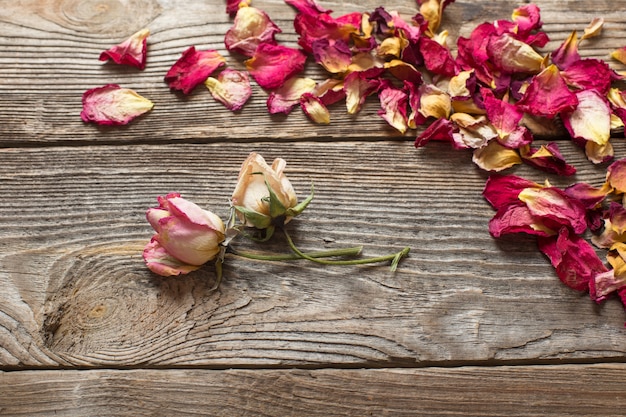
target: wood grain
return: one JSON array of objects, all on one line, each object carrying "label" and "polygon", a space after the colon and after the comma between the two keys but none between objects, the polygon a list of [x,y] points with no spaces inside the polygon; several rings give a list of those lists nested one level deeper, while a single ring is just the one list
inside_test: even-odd
[{"label": "wood grain", "polygon": [[[531,238],[491,239],[486,226],[493,213],[481,195],[486,175],[472,165],[469,154],[439,143],[417,150],[409,142],[357,142],[333,143],[298,142],[285,144],[224,144],[3,149],[0,153],[0,193],[10,197],[0,209],[0,281],[5,289],[0,296],[0,364],[10,367],[175,365],[180,366],[390,366],[474,362],[499,363],[624,357],[623,309],[617,299],[600,306],[561,284]],[[300,262],[293,264],[228,258],[223,285],[218,292],[210,293],[214,275],[210,267],[180,279],[165,279],[152,275],[142,263],[141,250],[152,234],[143,212],[155,203],[155,197],[174,190],[225,218],[240,163],[252,149],[271,159],[280,155],[288,161],[288,174],[302,197],[314,182],[318,195],[304,214],[289,225],[296,240],[306,250],[362,245],[366,256],[377,256],[411,246],[411,253],[394,275],[384,267],[326,267]],[[580,169],[576,180],[601,184],[605,169],[588,163],[580,150],[565,142],[561,150]],[[542,182],[545,174],[523,167],[516,172]],[[286,243],[278,238],[265,250],[286,252]],[[237,247],[249,250],[264,249],[239,239]],[[616,141],[618,156],[626,154],[626,145]],[[555,184],[565,184],[564,178],[552,178]]]},{"label": "wood grain", "polygon": [[[287,141],[299,138],[318,140],[376,140],[382,138],[398,139],[402,137],[376,114],[380,104],[372,96],[357,116],[348,115],[342,103],[331,107],[331,124],[327,126],[314,125],[297,109],[288,116],[270,116],[266,109],[267,93],[254,84],[254,96],[241,112],[233,114],[212,98],[202,85],[189,96],[172,93],[163,81],[164,75],[187,47],[194,45],[200,49],[216,49],[227,58],[227,66],[243,69],[242,57],[227,53],[223,43],[224,34],[233,23],[225,12],[223,2],[189,2],[182,0],[157,1],[153,0],[25,0],[3,7],[0,14],[0,145],[95,143],[148,143],[184,140],[209,142],[224,141]],[[574,30],[581,31],[594,16],[606,18],[603,36],[581,43],[581,56],[605,59],[614,69],[626,70],[624,66],[609,58],[609,52],[626,45],[626,11],[609,1],[579,2],[565,5],[561,0],[544,0],[536,2],[542,8],[542,19],[551,41],[545,48],[545,53],[552,51]],[[106,128],[84,124],[79,117],[83,91],[109,83],[116,83],[135,90],[155,103],[154,110],[124,128]],[[452,50],[459,36],[467,36],[480,22],[509,19],[515,5],[505,0],[456,1],[447,8],[442,27],[449,30]],[[148,65],[144,71],[98,61],[99,53],[145,27],[150,27]],[[293,28],[294,10],[281,1],[258,0],[253,4],[268,13],[284,31],[277,37],[284,45],[295,46],[297,38]],[[356,3],[345,1],[321,1],[324,7],[334,10],[335,15],[358,11],[371,11],[380,5],[378,1],[369,0]],[[384,4],[387,10],[397,10],[406,18],[412,17],[418,9],[414,0],[395,0]],[[304,75],[320,81],[328,76],[311,61],[307,66]],[[417,131],[410,131],[404,136],[413,138]]]},{"label": "wood grain", "polygon": [[559,417],[582,416],[622,416],[626,401],[623,385],[626,369],[624,365],[478,367],[411,369],[339,370],[158,370],[33,371],[0,373],[0,413],[4,416],[83,416],[88,415],[125,417],[186,415],[219,416],[427,416],[432,417],[456,415],[469,416],[552,416]]}]

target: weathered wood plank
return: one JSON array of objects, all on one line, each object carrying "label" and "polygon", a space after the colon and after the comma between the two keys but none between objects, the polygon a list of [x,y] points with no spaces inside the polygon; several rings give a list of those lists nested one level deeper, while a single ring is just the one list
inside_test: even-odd
[{"label": "weathered wood plank", "polygon": [[[471,164],[470,155],[437,143],[416,151],[409,142],[335,143],[298,142],[278,144],[228,144],[1,149],[0,153],[0,192],[5,198],[0,210],[0,364],[5,367],[184,365],[223,366],[353,365],[362,367],[475,362],[497,363],[610,358],[623,359],[626,346],[623,309],[616,299],[599,306],[562,285],[531,239],[516,238],[493,241],[486,225],[493,213],[481,196],[486,175]],[[225,280],[219,292],[208,292],[214,278],[210,267],[180,279],[162,279],[151,274],[143,265],[140,252],[152,233],[144,217],[145,208],[155,205],[155,197],[174,190],[225,217],[240,163],[253,148],[270,159],[282,155],[288,162],[287,172],[302,197],[314,182],[318,195],[302,217],[289,224],[296,239],[307,250],[363,244],[365,255],[379,255],[410,246],[413,250],[394,275],[385,267],[322,267],[305,263],[256,262],[229,257],[225,271]],[[586,162],[581,151],[564,142],[562,151],[580,169],[577,179],[601,184],[605,171]],[[543,182],[544,174],[523,167],[515,172]],[[626,155],[625,143],[616,140],[617,156]],[[279,238],[269,249],[283,252],[286,248]],[[240,242],[239,247],[258,250],[257,245]],[[570,180],[551,178],[558,185]]]},{"label": "weathered wood plank", "polygon": [[[224,2],[189,3],[181,0],[129,0],[125,1],[23,0],[3,6],[0,14],[0,145],[11,146],[20,143],[46,143],[94,141],[105,143],[166,141],[175,140],[218,141],[226,139],[254,140],[286,140],[296,137],[337,140],[387,137],[396,139],[399,135],[376,114],[379,105],[373,97],[358,116],[349,116],[341,104],[331,107],[332,121],[329,126],[312,125],[298,109],[287,117],[268,115],[265,107],[266,93],[256,86],[253,98],[240,113],[232,114],[219,105],[202,86],[187,98],[170,92],[163,80],[164,74],[188,46],[216,49],[226,56],[229,67],[243,68],[242,59],[227,53],[223,44],[223,36],[232,23],[224,11]],[[609,52],[626,44],[626,10],[613,1],[565,2],[558,0],[543,0],[535,2],[541,7],[545,29],[553,40],[544,49],[550,52],[574,30],[581,31],[594,16],[606,18],[606,26],[602,37],[584,42],[581,46],[581,55],[609,60],[614,68],[624,70],[623,66],[609,59]],[[157,104],[153,111],[125,128],[103,128],[83,124],[79,117],[82,92],[108,83],[117,83],[136,90]],[[468,35],[475,26],[485,21],[509,18],[514,5],[510,1],[474,0],[455,2],[448,7],[442,27],[449,29],[452,46],[459,35]],[[148,67],[143,71],[102,63],[97,60],[99,53],[147,25],[150,29]],[[283,30],[278,39],[288,45],[295,45],[296,37],[292,25],[294,10],[281,1],[255,0],[255,6],[267,11]],[[356,11],[371,11],[380,5],[378,1],[369,0],[356,3],[345,1],[320,1],[324,7],[334,10],[336,15]],[[414,0],[395,0],[384,4],[387,10],[397,10],[407,18],[415,14],[418,9]],[[311,61],[304,75],[320,80],[327,76]]]},{"label": "weathered wood plank", "polygon": [[621,416],[626,405],[626,394],[623,388],[626,365],[611,365],[480,367],[409,369],[347,370],[157,370],[31,371],[0,373],[0,413],[4,416],[136,416],[200,415],[221,416],[375,416],[513,416]]}]

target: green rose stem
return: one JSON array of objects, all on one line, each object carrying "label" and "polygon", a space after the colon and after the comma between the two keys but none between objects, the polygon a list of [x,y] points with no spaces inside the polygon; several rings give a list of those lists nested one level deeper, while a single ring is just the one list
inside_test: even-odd
[{"label": "green rose stem", "polygon": [[[272,255],[256,253],[242,252],[234,250],[231,246],[223,247],[223,253],[220,254],[215,264],[216,277],[216,281],[210,291],[215,291],[221,285],[223,270],[222,266],[224,261],[224,257],[227,251],[232,255],[254,260],[271,261],[286,261],[303,259],[303,256],[296,254],[290,254]],[[356,246],[358,247],[353,247],[306,253],[304,259],[312,258],[312,259],[328,257],[355,256],[359,254],[362,250],[362,246]]]},{"label": "green rose stem", "polygon": [[329,260],[314,258],[299,250],[294,243],[286,229],[281,228],[290,247],[294,252],[297,255],[304,259],[314,262],[326,265],[357,265],[382,262],[391,261],[391,271],[393,272],[396,270],[399,263],[402,258],[407,256],[411,248],[406,247],[399,252],[393,254],[377,257],[361,259],[345,260]]},{"label": "green rose stem", "polygon": [[[268,255],[257,253],[242,252],[234,250],[231,246],[228,251],[233,255],[255,260],[276,261],[298,260],[304,258],[297,254]],[[345,256],[357,256],[362,250],[362,246],[356,246],[358,247],[345,248],[326,251],[322,251],[306,253],[305,255],[312,258],[336,257]]]}]

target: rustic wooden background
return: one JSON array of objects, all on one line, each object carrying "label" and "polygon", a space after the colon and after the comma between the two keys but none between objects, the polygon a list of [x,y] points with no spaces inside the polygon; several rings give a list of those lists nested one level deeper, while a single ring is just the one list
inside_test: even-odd
[{"label": "rustic wooden background", "polygon": [[[472,164],[470,155],[436,142],[418,150],[413,147],[414,132],[399,136],[376,115],[378,101],[370,99],[360,114],[349,117],[342,106],[333,106],[330,126],[313,126],[298,110],[287,117],[267,115],[264,94],[258,87],[242,112],[233,114],[214,101],[202,86],[188,97],[168,91],[162,76],[188,46],[221,50],[231,67],[243,68],[240,58],[226,53],[222,37],[231,24],[222,1],[150,0],[20,0],[3,3],[0,14],[0,258],[0,416],[167,416],[171,415],[262,416],[506,415],[599,416],[623,415],[626,404],[626,313],[616,298],[599,306],[561,284],[531,238],[491,239],[486,226],[493,212],[480,195],[487,175]],[[174,190],[225,217],[240,164],[253,149],[268,158],[283,157],[288,161],[287,173],[302,198],[313,181],[318,194],[303,216],[289,224],[296,240],[307,250],[363,244],[365,255],[381,255],[410,245],[411,253],[394,275],[386,266],[323,267],[302,262],[255,262],[229,256],[219,292],[208,292],[215,278],[210,267],[181,278],[161,278],[147,271],[140,253],[153,232],[143,216],[158,196]],[[582,43],[581,55],[609,60],[615,70],[626,69],[608,57],[611,51],[626,45],[626,4],[622,1],[540,1],[544,26],[552,40],[544,50],[554,49],[574,30],[581,30],[596,16],[606,19],[603,36]],[[153,111],[125,127],[103,128],[80,121],[82,92],[110,82],[132,88],[156,103]],[[516,4],[506,0],[458,0],[447,8],[443,24],[454,40],[484,21],[508,18]],[[150,28],[148,63],[144,71],[99,62],[99,53],[145,26]],[[606,167],[589,164],[579,149],[563,139],[559,144],[566,158],[579,169],[575,178],[548,177],[556,186],[578,181],[602,184]],[[254,0],[283,30],[278,40],[294,47],[293,9],[278,0]],[[373,10],[379,2],[318,1],[336,14]],[[411,17],[417,10],[413,0],[385,1],[385,8]],[[523,166],[509,171],[539,181],[547,175]],[[624,137],[613,138],[617,158],[626,157]],[[306,74],[319,80],[322,71],[309,64]],[[278,238],[268,248],[282,252],[286,245]],[[254,245],[241,242],[239,248],[256,249]]]}]

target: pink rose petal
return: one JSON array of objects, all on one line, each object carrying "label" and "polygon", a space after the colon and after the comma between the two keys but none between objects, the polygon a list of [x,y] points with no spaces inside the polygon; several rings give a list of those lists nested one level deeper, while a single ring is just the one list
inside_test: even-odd
[{"label": "pink rose petal", "polygon": [[102,52],[99,58],[100,61],[106,61],[110,59],[119,64],[123,64],[133,66],[143,70],[146,64],[147,48],[147,38],[149,35],[149,29],[142,29],[123,42],[113,47],[106,51]]},{"label": "pink rose petal", "polygon": [[225,69],[219,74],[217,78],[209,77],[205,82],[205,86],[208,88],[215,100],[219,101],[232,111],[236,111],[240,110],[252,95],[252,91],[248,75],[246,72],[229,69]]},{"label": "pink rose petal", "polygon": [[102,87],[92,89],[85,92],[82,97],[83,109],[81,113],[82,120],[86,122],[93,122],[102,125],[125,125],[137,117],[147,112],[153,108],[154,104],[149,100],[139,95],[131,89],[123,88],[115,84],[109,84]]},{"label": "pink rose petal", "polygon": [[303,70],[306,59],[306,55],[302,51],[284,46],[263,43],[258,46],[253,57],[245,61],[246,67],[252,76],[261,87],[267,89],[275,89],[280,87],[284,84],[286,80],[299,73]]},{"label": "pink rose petal", "polygon": [[180,90],[185,94],[189,94],[195,87],[202,83],[217,69],[225,64],[225,58],[216,51],[212,50],[197,51],[193,45],[186,50],[175,64],[169,70],[164,79],[171,89]]}]

